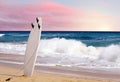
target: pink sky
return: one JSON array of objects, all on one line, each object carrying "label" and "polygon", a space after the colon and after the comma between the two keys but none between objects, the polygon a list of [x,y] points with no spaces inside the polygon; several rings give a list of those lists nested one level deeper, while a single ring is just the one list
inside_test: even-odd
[{"label": "pink sky", "polygon": [[[105,12],[97,10],[98,9],[87,8],[83,6],[72,6],[68,4],[69,5],[62,4],[58,2],[50,1],[44,1],[40,2],[38,1],[35,3],[19,3],[13,4],[14,2],[12,4],[7,0],[6,2],[2,0],[0,2],[0,31],[5,30],[9,31],[10,30],[30,30],[31,28],[30,23],[35,21],[35,18],[38,17],[42,17],[43,21],[43,30],[48,31],[116,31],[120,30],[119,26],[120,17],[115,15],[109,15],[108,13],[106,14]],[[108,4],[104,4],[105,6]]]}]

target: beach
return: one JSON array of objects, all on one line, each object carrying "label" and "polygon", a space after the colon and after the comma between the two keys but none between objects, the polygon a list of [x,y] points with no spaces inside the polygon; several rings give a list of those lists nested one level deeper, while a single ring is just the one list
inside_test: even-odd
[{"label": "beach", "polygon": [[[38,72],[34,72],[33,76],[29,77],[25,76],[22,76],[23,73],[22,72],[17,75],[13,76],[11,75],[14,75],[12,74],[20,69],[17,69],[5,66],[0,65],[0,75],[1,73],[0,78],[0,82],[7,82],[5,80],[10,77],[12,76],[12,77],[12,79],[8,82],[22,82],[20,81],[25,82],[118,82],[116,81],[105,80],[97,79],[82,77],[81,78],[79,77],[72,76],[66,75],[56,74],[50,73]],[[11,76],[9,76],[10,74]]]},{"label": "beach", "polygon": [[[7,62],[5,63],[1,62],[0,65],[0,82],[6,82],[4,81],[10,77],[12,79],[8,82],[21,82],[22,79],[22,82],[119,82],[120,80],[120,75],[114,74],[107,74],[103,73],[105,74],[100,73],[90,72],[86,70],[81,70],[77,71],[71,70],[67,70],[56,67],[52,67],[40,66],[36,66],[36,70],[35,70],[33,75],[30,77],[24,76],[23,73],[23,69],[21,69],[21,67],[22,65],[11,64]],[[4,60],[5,57],[6,59],[6,61],[11,61],[9,60],[13,59],[12,61],[18,58],[22,58],[23,56],[12,54],[13,55],[9,54],[5,54],[1,53],[0,56],[0,58]]]}]

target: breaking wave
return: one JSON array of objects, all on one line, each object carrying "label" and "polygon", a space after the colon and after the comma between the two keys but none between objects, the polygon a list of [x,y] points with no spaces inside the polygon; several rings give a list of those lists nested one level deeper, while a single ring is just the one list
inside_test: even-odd
[{"label": "breaking wave", "polygon": [[[114,67],[119,67],[120,65],[120,45],[111,45],[104,47],[100,47],[88,46],[80,41],[73,40],[69,40],[62,38],[61,39],[57,38],[55,38],[51,39],[42,40],[41,39],[38,53],[39,55],[37,61],[37,62],[49,64],[59,64],[66,65],[83,66],[93,66]],[[0,52],[5,53],[19,54],[23,55],[25,51],[26,45],[27,44],[4,43],[0,43]]]},{"label": "breaking wave", "polygon": [[4,36],[6,34],[0,34],[0,37]]}]

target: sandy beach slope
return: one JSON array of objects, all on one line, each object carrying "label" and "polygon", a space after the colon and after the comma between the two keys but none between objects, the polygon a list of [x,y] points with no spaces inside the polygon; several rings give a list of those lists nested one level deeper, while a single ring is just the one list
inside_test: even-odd
[{"label": "sandy beach slope", "polygon": [[[78,77],[70,76],[55,74],[46,73],[40,72],[35,72],[32,77],[30,77],[22,76],[23,73],[22,72],[18,74],[17,73],[14,77],[14,73],[18,71],[18,69],[13,68],[5,66],[0,65],[0,82],[7,82],[5,80],[10,77],[12,77],[12,79],[8,82],[114,82],[116,81],[103,80],[99,79],[85,78],[81,77],[83,78]],[[12,76],[9,76],[10,75]]]},{"label": "sandy beach slope", "polygon": [[[120,81],[113,81],[109,79],[95,78],[83,76],[82,77],[74,76],[74,75],[72,76],[68,74],[69,75],[58,74],[54,73],[50,73],[42,71],[41,72],[39,71],[35,71],[32,77],[29,77],[23,76],[23,71],[20,72],[20,68],[19,70],[16,65],[16,67],[13,66],[13,67],[8,64],[4,64],[0,63],[0,82],[7,82],[5,81],[7,80],[5,79],[12,78],[10,81],[6,81],[8,82],[120,82]],[[14,55],[4,54],[0,54],[0,60],[3,61],[1,60],[5,60],[9,61],[7,60],[17,61],[18,57],[19,59],[23,57],[21,56]],[[86,75],[86,74],[90,76],[90,75],[95,76],[99,75],[100,77],[100,74],[95,73],[91,73],[87,72],[81,70],[81,71],[78,72],[78,74],[82,75]],[[52,68],[47,68],[51,71],[57,71],[55,70],[63,72],[64,71],[65,73],[65,70],[54,69]],[[67,71],[66,69],[66,72],[69,72],[74,73],[74,71]],[[101,75],[104,76],[106,77],[108,75]],[[118,78],[120,77],[118,76],[114,76]],[[43,69],[44,69],[44,67],[40,67]],[[111,77],[110,75],[109,77]]]}]

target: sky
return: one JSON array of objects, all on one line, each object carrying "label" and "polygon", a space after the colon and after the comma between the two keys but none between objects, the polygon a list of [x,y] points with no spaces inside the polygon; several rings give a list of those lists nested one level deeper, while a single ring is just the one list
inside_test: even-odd
[{"label": "sky", "polygon": [[35,18],[37,17],[41,17],[42,19],[43,25],[42,29],[44,30],[42,31],[120,31],[120,7],[119,2],[120,4],[120,0],[0,0],[0,31],[27,31],[31,30],[31,23],[35,22]]}]

